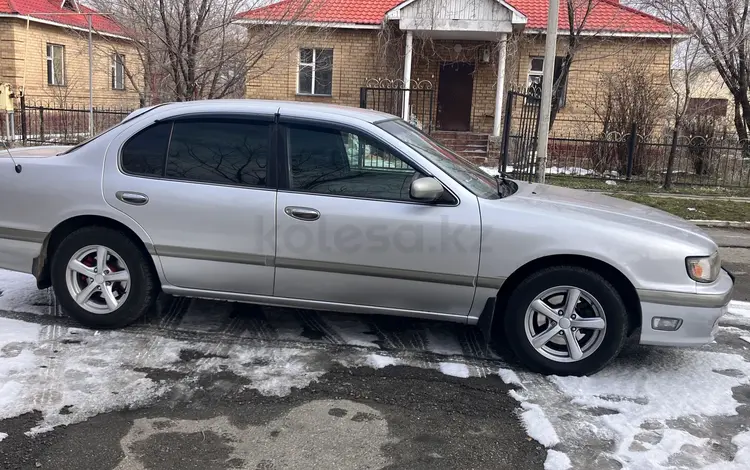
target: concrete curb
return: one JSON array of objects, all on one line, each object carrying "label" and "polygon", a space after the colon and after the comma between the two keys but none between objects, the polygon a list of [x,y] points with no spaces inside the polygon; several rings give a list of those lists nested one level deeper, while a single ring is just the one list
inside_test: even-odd
[{"label": "concrete curb", "polygon": [[705,227],[731,228],[746,229],[750,229],[750,221],[741,222],[737,221],[710,220],[694,220],[686,219],[690,222],[698,226]]},{"label": "concrete curb", "polygon": [[584,190],[590,192],[603,193],[608,195],[645,196],[656,198],[681,199],[709,200],[726,201],[750,203],[750,197],[738,196],[709,195],[705,194],[700,195],[696,194],[664,193],[642,193],[626,191],[618,191],[594,189],[592,190]]}]

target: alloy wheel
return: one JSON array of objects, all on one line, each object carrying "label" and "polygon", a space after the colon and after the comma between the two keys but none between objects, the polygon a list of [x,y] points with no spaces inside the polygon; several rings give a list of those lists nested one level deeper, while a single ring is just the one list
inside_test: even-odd
[{"label": "alloy wheel", "polygon": [[122,257],[112,249],[99,245],[89,245],[78,250],[68,261],[66,271],[66,283],[69,293],[79,306],[89,312],[96,314],[109,314],[118,309],[127,299],[130,289],[130,272]]},{"label": "alloy wheel", "polygon": [[571,286],[559,286],[545,290],[532,301],[525,314],[524,325],[527,339],[537,352],[546,358],[558,362],[577,362],[590,356],[600,347],[604,339],[607,325],[605,313],[600,303],[587,291]]}]

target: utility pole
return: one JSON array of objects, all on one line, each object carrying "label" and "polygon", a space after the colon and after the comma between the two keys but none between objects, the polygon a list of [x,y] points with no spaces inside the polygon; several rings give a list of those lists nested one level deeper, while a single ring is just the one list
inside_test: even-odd
[{"label": "utility pole", "polygon": [[94,136],[94,126],[93,103],[93,63],[92,40],[92,17],[91,13],[86,15],[88,22],[88,56],[89,78],[89,136],[90,138]]},{"label": "utility pole", "polygon": [[547,154],[549,135],[549,126],[551,115],[552,95],[552,91],[554,80],[554,70],[556,50],[559,10],[559,0],[549,0],[548,17],[545,45],[541,99],[539,114],[537,150],[537,182],[541,183],[545,183]]}]

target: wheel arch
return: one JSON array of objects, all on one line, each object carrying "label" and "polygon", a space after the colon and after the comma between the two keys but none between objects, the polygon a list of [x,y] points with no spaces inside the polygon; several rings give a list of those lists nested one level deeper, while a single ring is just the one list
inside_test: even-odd
[{"label": "wheel arch", "polygon": [[57,224],[47,235],[44,240],[38,257],[33,259],[32,272],[36,279],[38,288],[43,289],[51,286],[50,261],[55,251],[64,238],[74,231],[84,227],[95,226],[113,229],[122,233],[135,243],[149,261],[154,272],[158,273],[152,257],[154,253],[153,245],[149,242],[145,242],[133,229],[124,223],[109,217],[98,215],[78,215],[66,219]]},{"label": "wheel arch", "polygon": [[[642,315],[640,300],[635,287],[627,276],[618,269],[610,264],[598,259],[581,255],[550,255],[533,260],[520,267],[509,276],[502,285],[496,297],[491,320],[480,320],[479,324],[489,329],[484,334],[498,334],[498,327],[502,327],[503,321],[497,321],[503,317],[510,295],[521,282],[531,274],[542,269],[554,266],[573,266],[591,270],[610,280],[625,304],[629,323],[629,335],[641,327]],[[483,312],[484,317],[488,312]]]}]

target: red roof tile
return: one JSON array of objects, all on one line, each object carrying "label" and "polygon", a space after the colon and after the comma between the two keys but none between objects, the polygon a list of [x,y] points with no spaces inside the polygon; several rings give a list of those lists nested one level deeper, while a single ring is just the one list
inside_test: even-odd
[{"label": "red roof tile", "polygon": [[[375,25],[382,23],[387,12],[405,1],[403,0],[283,0],[277,3],[242,13],[237,16],[242,19],[269,21],[303,21],[329,23],[364,24]],[[617,33],[650,34],[658,33],[667,34],[673,31],[677,33],[684,32],[683,29],[643,12],[621,5],[615,0],[597,0],[584,25],[584,30]],[[527,28],[533,30],[546,29],[548,6],[547,0],[511,0],[507,2],[527,17]],[[568,29],[567,4],[566,0],[560,0],[559,29]],[[577,16],[583,16],[582,10]]]},{"label": "red roof tile", "polygon": [[[67,26],[88,29],[88,21],[86,15],[80,14],[71,14],[77,11],[62,7],[63,0],[0,0],[0,13],[27,16],[44,21],[48,21]],[[100,32],[120,35],[124,33],[121,27],[111,19],[100,15],[92,15],[92,25],[93,29]],[[78,13],[96,13],[96,11],[79,3]]]}]

